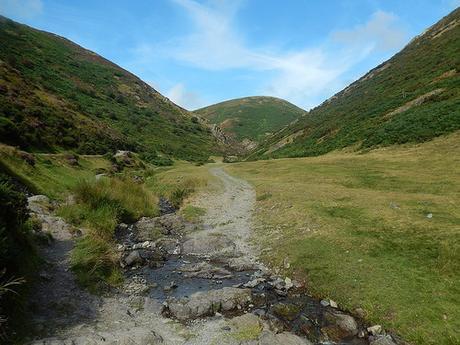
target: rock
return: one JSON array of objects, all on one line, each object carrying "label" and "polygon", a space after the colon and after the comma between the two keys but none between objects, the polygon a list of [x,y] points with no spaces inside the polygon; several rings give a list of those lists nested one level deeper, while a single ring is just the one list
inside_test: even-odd
[{"label": "rock", "polygon": [[277,316],[290,321],[294,320],[298,315],[301,309],[300,307],[294,304],[290,303],[277,303],[272,307],[273,313]]},{"label": "rock", "polygon": [[187,264],[178,269],[182,272],[186,272],[185,277],[196,277],[208,279],[228,279],[233,277],[232,273],[225,269],[220,267],[214,266],[206,262],[201,262],[194,264]]},{"label": "rock", "polygon": [[333,308],[338,308],[338,306],[336,302],[332,300],[329,300],[329,305]]},{"label": "rock", "polygon": [[235,317],[229,320],[229,324],[233,330],[238,329],[249,329],[247,328],[255,329],[260,328],[261,331],[262,329],[262,324],[260,319],[255,315],[251,313],[247,313],[240,316]]},{"label": "rock", "polygon": [[287,258],[288,257],[284,258],[283,262],[283,266],[285,269],[289,269],[290,267],[289,259]]},{"label": "rock", "polygon": [[245,257],[238,257],[234,258],[228,258],[227,263],[228,267],[235,271],[239,272],[249,270],[255,269],[256,264],[250,261],[250,260]]},{"label": "rock", "polygon": [[338,312],[325,312],[325,318],[328,324],[328,326],[322,328],[323,333],[327,334],[330,339],[334,341],[338,341],[344,338],[357,335],[358,331],[358,326],[355,320],[352,316],[348,315]]},{"label": "rock", "polygon": [[235,255],[235,251],[236,247],[235,243],[225,236],[220,234],[206,233],[202,232],[198,232],[188,236],[186,240],[182,245],[182,253],[187,254],[197,255],[214,256],[231,256]]},{"label": "rock", "polygon": [[265,280],[264,278],[256,278],[242,285],[247,288],[254,288],[260,284],[266,281]]},{"label": "rock", "polygon": [[170,291],[177,288],[179,286],[173,281],[171,281],[168,285],[163,287],[163,290],[166,291]]},{"label": "rock", "polygon": [[162,238],[155,242],[155,246],[161,249],[170,255],[180,254],[180,243],[177,239],[164,237],[166,238]]},{"label": "rock", "polygon": [[49,214],[50,212],[50,200],[47,196],[43,195],[34,195],[28,198],[27,197],[28,204],[28,208],[31,212],[39,214]]},{"label": "rock", "polygon": [[380,325],[375,325],[367,328],[368,333],[375,336],[376,335],[378,335],[382,333],[382,326]]},{"label": "rock", "polygon": [[146,279],[140,276],[133,276],[130,280],[124,284],[122,289],[126,294],[135,296],[142,295],[149,291],[151,289],[150,288],[147,284]]},{"label": "rock", "polygon": [[294,288],[294,284],[293,284],[291,279],[287,277],[286,277],[284,281],[285,285],[285,289],[288,290],[292,288],[293,286]]},{"label": "rock", "polygon": [[375,339],[371,340],[369,344],[372,345],[396,345],[396,343],[395,343],[390,335],[386,335],[384,336],[380,335],[380,336],[375,337]]},{"label": "rock", "polygon": [[283,290],[275,289],[275,293],[279,296],[280,296],[284,297],[288,295],[288,293],[287,292]]},{"label": "rock", "polygon": [[150,241],[154,241],[162,237],[162,235],[175,236],[180,235],[186,231],[191,225],[187,224],[184,219],[180,216],[175,214],[167,214],[162,216],[153,218],[149,217],[142,217],[139,221],[134,224],[133,228],[136,234],[136,238],[138,242]]},{"label": "rock", "polygon": [[139,251],[135,250],[131,252],[124,258],[124,264],[125,262],[126,266],[131,266],[144,263],[143,262],[143,260],[141,256]]},{"label": "rock", "polygon": [[329,301],[328,300],[324,300],[324,299],[320,301],[320,304],[324,307],[326,307],[330,305]]},{"label": "rock", "polygon": [[217,290],[211,290],[204,292],[198,292],[189,297],[178,300],[176,299],[172,299],[167,302],[167,309],[172,316],[182,321],[199,318],[205,316],[211,316],[218,312],[223,312],[237,310],[238,308],[247,307],[252,301],[251,291],[248,289],[240,289],[227,287]]},{"label": "rock", "polygon": [[264,330],[259,338],[258,345],[311,345],[311,343],[307,340],[299,337],[294,334],[288,332],[278,333],[280,334],[275,334],[268,330]]},{"label": "rock", "polygon": [[283,290],[285,288],[285,284],[284,280],[279,277],[271,277],[272,281],[270,283],[275,289],[279,290]]},{"label": "rock", "polygon": [[356,315],[360,318],[364,318],[366,314],[365,310],[361,308],[356,308],[354,311]]}]

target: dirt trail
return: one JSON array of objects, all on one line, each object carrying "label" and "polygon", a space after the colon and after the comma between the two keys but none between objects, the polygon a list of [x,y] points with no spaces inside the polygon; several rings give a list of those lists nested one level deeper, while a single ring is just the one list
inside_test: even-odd
[{"label": "dirt trail", "polygon": [[202,218],[208,232],[223,234],[231,239],[236,245],[236,250],[251,261],[257,259],[257,248],[250,244],[251,232],[251,219],[256,199],[255,191],[251,185],[245,181],[234,177],[225,172],[222,167],[210,168],[210,173],[218,178],[222,185],[222,191],[218,193],[209,193],[201,196],[197,203],[200,206],[206,209],[206,215]]},{"label": "dirt trail", "polygon": [[[52,223],[49,227],[55,239],[54,243],[48,247],[44,247],[43,252],[48,263],[43,272],[44,280],[38,284],[33,303],[37,306],[39,312],[36,316],[37,328],[49,337],[32,342],[35,344],[124,344],[210,344],[222,336],[222,328],[227,322],[221,317],[198,320],[186,326],[161,315],[162,306],[160,302],[152,298],[118,293],[110,297],[94,297],[79,288],[69,268],[68,256],[73,245],[68,226],[55,227]],[[222,168],[214,168],[209,171],[218,178],[221,184],[219,193],[206,193],[197,198],[196,204],[206,209],[207,213],[204,217],[204,229],[193,234],[210,240],[220,236],[225,236],[235,244],[235,251],[252,261],[255,259],[254,250],[248,243],[251,229],[250,220],[255,198],[255,192],[249,184],[225,173]]]},{"label": "dirt trail", "polygon": [[[352,339],[339,342],[343,344],[364,344],[363,340],[357,338],[358,326],[354,319],[335,310],[323,306],[303,293],[291,280],[271,275],[269,271],[257,261],[257,249],[251,243],[251,219],[255,201],[255,191],[247,182],[229,175],[220,167],[214,167],[209,170],[220,181],[217,190],[205,192],[195,198],[193,204],[207,209],[201,228],[187,228],[177,222],[179,215],[171,214],[156,218],[142,220],[142,227],[168,223],[184,229],[181,233],[158,240],[169,248],[166,261],[128,267],[126,286],[106,297],[89,296],[77,286],[65,259],[72,247],[67,227],[55,227],[54,232],[57,241],[45,251],[57,269],[47,269],[51,277],[40,284],[37,302],[41,303],[43,308],[38,319],[42,332],[48,337],[30,342],[35,345],[123,344],[138,345],[166,344],[173,345],[204,345],[208,344],[243,345],[309,345],[310,341],[289,331],[303,332],[313,337],[320,335],[314,342],[323,343],[322,327],[328,326],[333,334]],[[122,261],[145,245],[150,248],[150,242],[144,239],[134,242],[121,242]],[[126,237],[130,239],[139,235],[140,221],[132,226],[124,226]],[[67,307],[66,300],[71,301],[70,305],[80,306],[58,316],[65,322],[56,322],[55,310]],[[140,280],[147,289],[140,293],[132,291],[132,283],[136,287]],[[166,250],[156,242],[151,248],[143,251],[152,253],[159,249]],[[86,317],[81,317],[80,310],[88,310]],[[47,297],[56,301],[58,305],[46,301]],[[276,308],[282,312],[283,316],[276,316]],[[325,318],[326,313],[330,314],[333,321]],[[46,295],[47,288],[54,291]]]}]

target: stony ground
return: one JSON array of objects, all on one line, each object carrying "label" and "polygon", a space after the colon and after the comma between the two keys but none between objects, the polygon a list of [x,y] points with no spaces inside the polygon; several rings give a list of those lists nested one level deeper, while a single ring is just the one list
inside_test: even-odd
[{"label": "stony ground", "polygon": [[[118,250],[127,275],[125,286],[105,297],[95,297],[79,288],[69,268],[68,257],[75,231],[61,219],[53,216],[49,209],[41,207],[41,197],[33,197],[30,201],[31,210],[38,215],[55,240],[42,249],[47,262],[32,300],[36,311],[35,316],[36,331],[43,338],[32,340],[31,344],[189,344],[251,344],[268,345],[311,344],[306,335],[318,343],[366,344],[370,341],[376,345],[394,344],[390,336],[368,337],[368,333],[354,318],[339,311],[333,306],[308,299],[298,292],[301,287],[288,278],[274,276],[261,264],[257,262],[257,249],[250,245],[252,211],[255,203],[255,192],[248,183],[227,174],[220,168],[211,168],[211,172],[221,183],[219,192],[209,192],[199,196],[194,204],[208,210],[200,226],[186,224],[178,215],[170,214],[155,218],[145,218],[132,225],[120,225]],[[150,235],[158,228],[165,236],[155,241]],[[291,328],[304,335],[300,337],[290,332]]]}]

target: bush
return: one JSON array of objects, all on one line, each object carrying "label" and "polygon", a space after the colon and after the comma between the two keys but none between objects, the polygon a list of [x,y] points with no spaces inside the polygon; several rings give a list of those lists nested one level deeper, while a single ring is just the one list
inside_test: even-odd
[{"label": "bush", "polygon": [[9,177],[0,173],[0,334],[8,334],[6,320],[8,321],[8,326],[14,326],[19,323],[22,316],[23,307],[21,305],[23,302],[26,287],[23,283],[31,280],[37,264],[38,260],[32,237],[32,222],[29,221],[29,216],[27,208],[27,201],[25,195],[17,190]]}]

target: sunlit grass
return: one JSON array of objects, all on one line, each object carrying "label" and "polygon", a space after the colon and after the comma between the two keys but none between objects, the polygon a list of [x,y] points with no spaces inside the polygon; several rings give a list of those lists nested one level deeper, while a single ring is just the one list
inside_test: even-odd
[{"label": "sunlit grass", "polygon": [[316,158],[286,159],[232,164],[225,167],[230,173],[245,178],[255,186],[257,192],[256,231],[254,241],[271,250],[264,251],[264,259],[282,271],[285,258],[291,263],[289,272],[306,280],[312,292],[320,296],[329,296],[350,310],[359,307],[364,308],[370,321],[383,324],[416,344],[455,344],[459,342],[460,312],[458,305],[460,298],[460,199],[460,132],[417,146],[389,148],[362,154],[337,152]]}]

